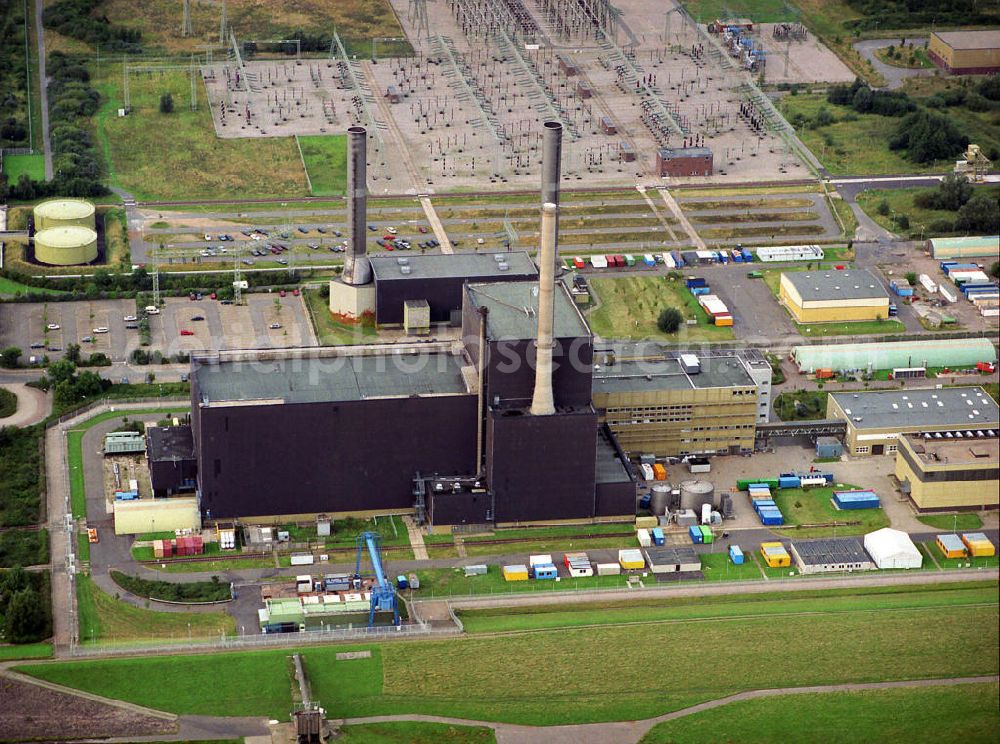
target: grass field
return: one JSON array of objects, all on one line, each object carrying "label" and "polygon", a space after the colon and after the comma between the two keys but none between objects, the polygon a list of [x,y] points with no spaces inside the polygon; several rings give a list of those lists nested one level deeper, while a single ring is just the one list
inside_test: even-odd
[{"label": "grass field", "polygon": [[[534,580],[509,582],[503,578],[500,566],[489,565],[485,575],[465,577],[462,568],[423,569],[417,572],[421,583],[420,596],[427,598],[441,596],[467,596],[472,595],[584,590],[598,588],[620,588],[625,586],[627,578],[623,575],[615,576],[596,576],[584,578],[538,581]],[[525,547],[522,562],[527,562],[528,551]],[[521,548],[500,548],[508,552],[521,550]],[[626,542],[622,540],[618,545],[625,546]],[[492,546],[494,554],[497,550],[496,546]]]},{"label": "grass field", "polygon": [[0,645],[0,661],[23,660],[43,658],[51,657],[53,653],[53,648],[51,643],[32,643],[34,644],[11,645]]},{"label": "grass field", "polygon": [[996,555],[990,556],[954,558],[946,558],[934,540],[929,542],[917,544],[918,548],[936,565],[945,570],[950,570],[966,568],[992,568],[1000,565],[1000,558]]},{"label": "grass field", "polygon": [[44,156],[40,154],[32,154],[30,155],[4,155],[3,160],[3,171],[7,177],[8,182],[11,186],[17,183],[21,175],[28,175],[32,180],[45,181],[44,170]]},{"label": "grass field", "polygon": [[[344,39],[349,53],[370,54],[369,40],[373,37],[400,37],[404,34],[387,0],[290,0],[276,5],[258,0],[226,0],[227,20],[238,38],[283,39],[300,30],[310,35],[324,34],[328,37],[334,27]],[[218,5],[196,2],[191,4],[192,36],[184,39],[179,32],[182,22],[182,6],[169,0],[144,0],[140,14],[131,0],[105,0],[99,7],[113,23],[139,29],[143,32],[143,44],[151,50],[173,53],[202,51],[200,45],[210,41],[217,42],[220,18]],[[395,49],[396,53],[405,52],[409,45],[380,45],[380,51]]]},{"label": "grass field", "polygon": [[[889,525],[889,519],[882,509],[851,510],[843,511],[836,509],[831,501],[834,490],[859,490],[860,487],[843,484],[836,484],[835,488],[827,487],[803,489],[779,489],[772,492],[774,500],[784,516],[787,526],[783,528],[776,528],[776,532],[792,539],[834,536],[861,535]],[[858,525],[836,527],[804,528],[798,525],[804,525],[847,521],[860,521]]]},{"label": "grass field", "polygon": [[486,727],[459,726],[447,724],[416,722],[388,722],[345,726],[341,728],[337,741],[342,744],[490,744],[496,741],[493,730]]},{"label": "grass field", "polygon": [[344,193],[346,186],[346,135],[321,135],[319,136],[301,136],[297,138],[314,196],[338,196]]},{"label": "grass field", "polygon": [[748,744],[793,741],[797,744],[847,744],[851,742],[906,742],[948,740],[979,742],[991,741],[1000,726],[998,707],[999,686],[994,683],[784,696],[731,703],[719,709],[699,713],[657,725],[641,740],[641,744],[697,744],[728,741]]},{"label": "grass field", "polygon": [[[336,652],[360,648],[314,647],[303,651],[315,698],[344,717],[413,712],[537,724],[639,719],[771,683],[760,670],[779,669],[783,686],[996,673],[999,665],[996,582],[984,582],[978,587],[858,593],[841,599],[820,592],[811,601],[779,597],[748,608],[747,598],[721,603],[692,598],[686,611],[702,615],[695,619],[661,617],[635,624],[553,629],[434,641],[388,643],[375,647],[372,658],[337,662]],[[287,650],[204,656],[156,657],[61,663],[19,667],[43,679],[178,713],[286,716],[290,706]],[[712,646],[711,663],[663,667],[624,694],[611,694],[650,662],[650,649],[656,648],[656,659],[684,658],[704,643],[709,626],[712,636],[726,641]],[[606,619],[608,610],[584,610],[579,616],[588,626]],[[948,643],[926,630],[947,622]],[[188,685],[163,685],[161,681],[182,675]],[[205,684],[212,686],[212,696],[203,695]],[[633,601],[624,612],[639,612]]]},{"label": "grass field", "polygon": [[9,295],[32,293],[57,295],[65,293],[60,291],[44,288],[38,288],[16,282],[5,277],[0,276],[0,295]]},{"label": "grass field", "polygon": [[81,574],[77,578],[77,591],[80,637],[83,642],[109,642],[199,638],[218,637],[222,634],[235,635],[235,621],[223,612],[159,612],[131,606],[107,594],[97,587],[89,577]]},{"label": "grass field", "polygon": [[[934,229],[935,223],[948,222],[952,227],[958,213],[948,210],[926,209],[915,206],[915,199],[919,194],[937,192],[933,187],[865,191],[858,195],[857,202],[869,217],[888,230],[907,235],[912,239],[920,239],[928,237],[963,234],[950,229],[942,230]],[[985,193],[995,200],[1000,199],[1000,186],[994,185],[975,186],[974,194]],[[901,230],[897,221],[899,215],[904,215],[908,218],[910,226],[908,230]],[[888,215],[879,215],[878,206],[884,201],[888,203],[890,210]]]},{"label": "grass field", "polygon": [[12,392],[6,389],[0,389],[0,419],[12,416],[17,411],[17,396]]},{"label": "grass field", "polygon": [[363,322],[355,324],[340,322],[334,318],[329,309],[328,300],[317,290],[306,289],[302,294],[312,322],[315,334],[320,345],[340,345],[366,343],[371,343],[377,336],[373,322]]},{"label": "grass field", "polygon": [[802,390],[791,392],[781,393],[775,398],[774,407],[776,412],[782,421],[811,420],[826,418],[827,393],[823,391],[816,391]]},{"label": "grass field", "polygon": [[977,530],[982,527],[982,520],[978,514],[972,513],[959,513],[955,514],[924,515],[916,517],[920,522],[936,529],[955,531],[964,531]]},{"label": "grass field", "polygon": [[903,323],[895,319],[864,321],[796,324],[798,331],[806,337],[840,336],[842,335],[862,337],[877,335],[904,333],[906,329]]},{"label": "grass field", "polygon": [[[143,200],[244,198],[276,195],[294,197],[307,194],[304,170],[293,138],[220,139],[216,136],[204,94],[204,86],[199,86],[198,111],[190,111],[190,86],[188,77],[182,72],[130,76],[132,113],[125,117],[116,116],[121,103],[122,66],[107,65],[94,83],[104,99],[96,118],[97,136],[105,156],[110,184],[124,188]],[[175,106],[173,114],[163,114],[158,111],[160,96],[166,93],[173,94]]]},{"label": "grass field", "polygon": [[795,20],[794,14],[783,0],[683,0],[683,4],[694,18],[700,23],[709,23],[718,19],[734,17],[747,17],[758,23],[768,23]]},{"label": "grass field", "polygon": [[[735,336],[732,327],[718,327],[711,324],[707,315],[697,302],[697,298],[686,290],[682,282],[666,280],[662,277],[630,277],[591,279],[590,286],[599,299],[599,306],[588,314],[587,318],[594,333],[603,338],[630,339],[653,339],[683,342],[731,340]],[[684,325],[674,334],[663,334],[655,324],[659,315],[665,307],[674,307],[680,310],[685,320],[697,320],[695,325]]]}]

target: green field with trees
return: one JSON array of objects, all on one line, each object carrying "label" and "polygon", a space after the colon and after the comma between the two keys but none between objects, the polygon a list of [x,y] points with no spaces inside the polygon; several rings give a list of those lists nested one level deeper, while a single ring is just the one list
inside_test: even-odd
[{"label": "green field with trees", "polygon": [[44,466],[41,451],[41,426],[25,428],[0,427],[0,527],[21,527],[36,524],[40,518],[40,496]]},{"label": "green field with trees", "polygon": [[49,563],[49,534],[45,528],[33,529],[20,529],[12,528],[0,532],[0,568],[10,568],[16,566],[26,566],[43,565]]},{"label": "green field with trees", "polygon": [[[741,691],[775,684],[761,669],[780,670],[781,685],[794,686],[994,674],[999,668],[996,582],[975,585],[858,593],[841,601],[819,592],[809,607],[790,594],[768,599],[765,611],[756,615],[745,597],[716,604],[703,596],[686,603],[700,615],[692,620],[675,617],[601,624],[607,610],[576,608],[590,627],[563,627],[446,639],[341,647],[310,647],[302,650],[314,696],[343,717],[407,712],[546,725],[559,723],[641,719]],[[182,714],[288,716],[290,691],[287,649],[233,654],[134,658],[21,666],[17,669],[54,682]],[[650,662],[650,648],[663,658],[684,658],[704,643],[707,628],[726,642],[712,646],[711,663],[664,667],[624,694],[607,694]],[[338,651],[372,650],[372,657],[337,661]],[[944,623],[950,628],[947,644],[926,629]],[[177,687],[160,684],[182,669],[188,684]],[[202,693],[211,684],[212,696]]]},{"label": "green field with trees", "polygon": [[657,725],[641,740],[641,744],[701,744],[705,742],[739,742],[743,744],[768,744],[772,742],[793,741],[797,744],[852,744],[858,742],[907,742],[949,740],[973,742],[990,742],[1000,726],[998,695],[1000,688],[996,683],[972,684],[777,696],[731,703],[720,708],[697,713]]},{"label": "green field with trees", "polygon": [[[0,0],[0,92],[0,148],[30,148],[28,116],[29,80],[26,64],[26,24],[24,0]],[[4,172],[7,172],[7,158],[4,158]]]},{"label": "green field with trees", "polygon": [[1000,185],[972,185],[966,177],[948,174],[938,187],[875,190],[865,191],[858,195],[857,202],[871,218],[887,229],[915,239],[938,236],[978,234],[993,234],[1000,230]]},{"label": "green field with trees", "polygon": [[[48,638],[52,631],[52,622],[50,602],[50,577],[48,572],[28,572],[21,568],[17,567],[7,570],[0,570],[0,644],[33,644]],[[12,649],[8,654],[13,657],[18,652]]]},{"label": "green field with trees", "polygon": [[228,582],[221,582],[217,576],[213,576],[210,581],[188,582],[174,582],[150,580],[128,575],[113,569],[110,574],[114,582],[127,592],[142,597],[184,603],[214,602],[232,600],[232,593]]}]

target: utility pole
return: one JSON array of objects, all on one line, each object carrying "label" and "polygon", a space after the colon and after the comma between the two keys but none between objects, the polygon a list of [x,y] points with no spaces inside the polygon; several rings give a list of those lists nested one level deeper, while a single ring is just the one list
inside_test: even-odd
[{"label": "utility pole", "polygon": [[190,11],[190,0],[183,0],[183,16],[181,33],[183,37],[187,37],[193,34],[192,23]]}]

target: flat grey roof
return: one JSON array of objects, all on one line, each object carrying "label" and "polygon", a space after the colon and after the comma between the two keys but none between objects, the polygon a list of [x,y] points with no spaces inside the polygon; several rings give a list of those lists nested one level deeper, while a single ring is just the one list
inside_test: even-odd
[{"label": "flat grey roof", "polygon": [[686,546],[651,546],[643,549],[644,553],[651,563],[656,565],[702,563],[699,555],[695,552],[693,548]]},{"label": "flat grey roof", "polygon": [[[691,352],[667,350],[650,345],[632,346],[603,346],[595,349],[595,368],[593,374],[593,392],[641,392],[653,390],[673,390],[727,387],[756,386],[740,360],[740,352],[735,351]],[[700,359],[701,373],[691,374],[684,372],[679,360],[680,354],[693,353]],[[608,356],[614,352],[614,363],[608,365]]]},{"label": "flat grey roof", "polygon": [[852,538],[836,538],[801,541],[793,541],[792,546],[804,564],[816,565],[871,562],[859,539],[851,537]]},{"label": "flat grey roof", "polygon": [[889,295],[879,279],[870,270],[864,269],[838,271],[836,270],[803,272],[793,271],[784,272],[783,276],[787,277],[798,292],[804,302],[813,301],[821,301],[884,298],[888,299]]},{"label": "flat grey roof", "polygon": [[1000,30],[994,29],[990,30],[950,31],[934,32],[941,40],[954,49],[971,50],[1000,48]]},{"label": "flat grey roof", "polygon": [[617,483],[628,482],[632,479],[618,455],[614,447],[603,430],[599,428],[597,441],[596,470],[596,483]]},{"label": "flat grey roof", "polygon": [[679,158],[700,157],[711,157],[712,153],[711,149],[707,147],[697,147],[675,148],[666,147],[659,149],[658,153],[663,160],[670,160]]},{"label": "flat grey roof", "polygon": [[277,401],[288,403],[305,403],[347,401],[400,396],[464,394],[468,391],[461,372],[462,358],[451,354],[430,352],[418,355],[410,354],[347,355],[308,359],[282,359],[270,361],[227,361],[195,364],[193,372],[203,404],[234,402]]},{"label": "flat grey roof", "polygon": [[[413,254],[386,256],[382,255],[369,257],[375,278],[380,281],[437,278],[462,278],[474,281],[487,281],[497,277],[519,276],[526,278],[536,278],[538,274],[537,268],[526,251],[508,253],[436,254]],[[507,269],[502,271],[496,256],[502,256]],[[401,268],[405,265],[409,267],[409,272],[404,274]]]},{"label": "flat grey roof", "polygon": [[981,387],[935,388],[831,393],[834,400],[851,420],[851,424],[859,430],[901,427],[927,427],[934,430],[1000,429],[1000,407]]},{"label": "flat grey roof", "polygon": [[[469,284],[467,288],[469,300],[476,307],[487,307],[489,311],[487,325],[487,334],[491,340],[522,340],[533,339],[537,337],[538,281],[518,281]],[[557,281],[554,293],[554,339],[565,338],[590,337],[590,331],[562,283]]]},{"label": "flat grey roof", "polygon": [[149,458],[154,461],[194,460],[195,456],[192,430],[189,425],[164,427],[154,426],[146,429],[149,446]]}]

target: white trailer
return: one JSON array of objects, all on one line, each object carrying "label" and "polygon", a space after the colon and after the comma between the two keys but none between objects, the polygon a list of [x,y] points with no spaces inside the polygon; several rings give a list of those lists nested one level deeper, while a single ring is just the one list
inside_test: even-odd
[{"label": "white trailer", "polygon": [[931,294],[938,292],[938,285],[926,274],[919,274],[919,283]]}]

